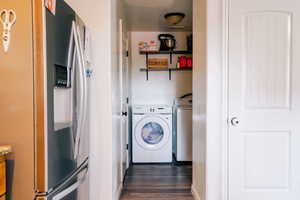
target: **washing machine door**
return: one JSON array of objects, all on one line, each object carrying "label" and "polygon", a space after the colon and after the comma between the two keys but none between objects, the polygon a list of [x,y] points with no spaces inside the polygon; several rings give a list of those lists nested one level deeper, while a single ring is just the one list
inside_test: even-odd
[{"label": "washing machine door", "polygon": [[168,124],[165,120],[158,116],[153,116],[151,117],[146,117],[144,118],[136,125],[135,130],[135,138],[138,145],[146,150],[150,150],[154,151],[158,150],[162,148],[166,145],[170,138],[171,132],[170,128]]}]

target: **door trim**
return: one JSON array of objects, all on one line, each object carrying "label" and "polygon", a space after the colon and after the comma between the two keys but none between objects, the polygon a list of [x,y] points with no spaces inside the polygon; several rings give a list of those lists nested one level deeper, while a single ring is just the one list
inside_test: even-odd
[{"label": "door trim", "polygon": [[223,150],[222,148],[223,156],[222,154],[223,159],[222,164],[222,185],[223,183],[222,198],[224,200],[229,200],[229,122],[230,117],[229,108],[229,0],[223,0],[223,6],[222,11],[223,9],[222,20],[223,27],[222,34],[223,41],[222,43],[223,47],[222,52],[223,57],[222,61],[223,75],[222,73],[223,79],[223,88],[222,97],[223,101],[222,110],[223,123],[222,124],[222,136],[223,134],[222,143]]},{"label": "door trim", "polygon": [[44,6],[43,1],[37,0],[33,0],[33,45],[34,59],[33,57],[34,65],[34,117],[35,151],[35,191],[40,193],[46,192],[47,188],[46,179],[45,172],[46,174],[46,164],[45,133],[46,127],[45,120],[45,57],[44,52],[45,54],[44,33],[45,35],[44,26]]},{"label": "door trim", "polygon": [[207,2],[207,59],[207,111],[206,160],[206,195],[206,200],[228,200],[228,186],[229,188],[228,179],[228,122],[227,124],[228,116],[228,79],[228,40],[229,18],[229,6],[230,0],[211,0]]}]

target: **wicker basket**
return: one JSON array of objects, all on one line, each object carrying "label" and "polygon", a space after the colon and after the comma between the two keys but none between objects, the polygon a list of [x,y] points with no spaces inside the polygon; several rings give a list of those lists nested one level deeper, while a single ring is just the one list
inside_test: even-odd
[{"label": "wicker basket", "polygon": [[152,69],[155,68],[155,69],[160,68],[168,68],[168,59],[166,58],[149,58],[148,61],[148,68]]}]

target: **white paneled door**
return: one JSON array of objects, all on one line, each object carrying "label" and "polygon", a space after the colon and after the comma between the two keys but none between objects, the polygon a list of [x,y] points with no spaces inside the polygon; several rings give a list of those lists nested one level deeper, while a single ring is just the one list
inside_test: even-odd
[{"label": "white paneled door", "polygon": [[300,200],[300,71],[300,1],[293,0],[230,0],[229,7],[229,52],[228,56],[229,70],[229,191],[229,200]]},{"label": "white paneled door", "polygon": [[119,40],[120,44],[119,49],[120,49],[119,56],[120,54],[119,62],[120,60],[119,66],[120,64],[120,90],[121,98],[120,100],[121,108],[120,112],[121,116],[121,167],[121,178],[123,182],[124,178],[126,171],[129,166],[128,140],[129,136],[128,137],[129,125],[129,114],[128,116],[129,108],[128,104],[129,96],[129,91],[128,84],[129,86],[128,75],[128,54],[127,56],[128,48],[128,42],[127,35],[125,27],[125,25],[122,19],[120,19],[119,24],[119,32],[120,36]]}]

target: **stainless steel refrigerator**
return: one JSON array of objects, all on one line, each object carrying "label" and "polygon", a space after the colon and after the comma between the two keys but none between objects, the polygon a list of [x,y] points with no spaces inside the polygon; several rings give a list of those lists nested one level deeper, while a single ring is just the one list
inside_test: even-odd
[{"label": "stainless steel refrigerator", "polygon": [[[85,56],[87,37],[85,25],[72,8],[64,0],[56,0],[56,11],[55,15],[45,8],[46,58],[47,69],[46,72],[47,87],[46,112],[46,122],[47,131],[44,140],[38,140],[37,145],[38,152],[36,156],[36,200],[89,200],[88,192],[89,188],[88,181],[89,144],[88,115],[88,88],[87,67],[88,63]],[[63,98],[59,99],[56,95],[63,94]]]}]

